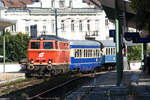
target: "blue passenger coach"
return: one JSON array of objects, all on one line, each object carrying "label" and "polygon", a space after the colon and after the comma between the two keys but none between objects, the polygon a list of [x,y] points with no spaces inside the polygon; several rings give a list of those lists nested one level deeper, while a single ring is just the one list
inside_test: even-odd
[{"label": "blue passenger coach", "polygon": [[113,40],[101,40],[100,42],[104,45],[103,52],[102,61],[102,65],[106,67],[115,67],[116,63],[116,51],[115,42],[114,44]]},{"label": "blue passenger coach", "polygon": [[71,59],[70,70],[72,71],[76,70],[74,71],[82,71],[80,72],[91,71],[95,69],[93,68],[100,67],[101,57],[102,56],[101,49],[101,44],[99,42],[87,40],[71,40],[70,43],[70,55]]}]

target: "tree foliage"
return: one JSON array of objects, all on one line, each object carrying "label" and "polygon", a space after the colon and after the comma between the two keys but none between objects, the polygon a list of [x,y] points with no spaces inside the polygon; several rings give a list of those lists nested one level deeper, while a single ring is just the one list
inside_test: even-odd
[{"label": "tree foliage", "polygon": [[[141,60],[141,49],[142,51],[141,45],[137,45],[139,46],[134,46],[128,47],[128,58],[129,62],[135,60]],[[150,46],[147,46],[147,52],[150,52]]]},{"label": "tree foliage", "polygon": [[139,44],[138,46],[134,46],[128,47],[128,58],[129,62],[135,60],[141,60],[141,46]]},{"label": "tree foliage", "polygon": [[144,29],[145,30],[149,31],[150,33],[150,0],[131,0],[131,8],[136,12],[136,16],[137,28],[140,30]]},{"label": "tree foliage", "polygon": [[[10,32],[6,31],[5,35],[6,51],[6,58],[7,58],[13,61],[19,61],[23,58],[26,58],[27,56],[27,51],[29,39],[29,35],[28,34],[24,34],[20,32],[15,35],[11,35]],[[3,55],[3,34],[0,39],[0,48],[1,46],[0,51],[0,55]]]}]

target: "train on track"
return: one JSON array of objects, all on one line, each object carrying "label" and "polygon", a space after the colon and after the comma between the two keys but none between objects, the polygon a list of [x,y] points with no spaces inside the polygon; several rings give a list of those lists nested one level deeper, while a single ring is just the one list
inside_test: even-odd
[{"label": "train on track", "polygon": [[103,54],[101,63],[102,65],[106,70],[110,68],[110,69],[114,69],[116,65],[116,49],[115,44],[113,40],[102,40],[100,41],[104,46],[102,50],[103,52],[102,56]]},{"label": "train on track", "polygon": [[[28,50],[28,55],[27,62],[23,64],[26,66],[26,75],[27,77],[32,76],[49,76],[72,71],[82,72],[86,72],[93,71],[98,68],[100,68],[104,65],[106,65],[103,63],[109,63],[105,61],[108,60],[106,55],[103,54],[103,50],[107,51],[107,49],[106,48],[102,48],[102,43],[98,41],[86,40],[68,40],[54,36],[50,35],[43,35],[36,38],[34,38],[29,41]],[[115,59],[114,57],[113,61]],[[114,61],[113,64],[114,66]]]}]

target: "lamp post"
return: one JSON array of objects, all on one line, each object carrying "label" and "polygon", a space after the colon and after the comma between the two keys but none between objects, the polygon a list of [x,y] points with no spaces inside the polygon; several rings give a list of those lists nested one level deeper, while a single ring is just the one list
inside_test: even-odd
[{"label": "lamp post", "polygon": [[57,23],[57,8],[54,8],[55,16],[55,28],[56,36],[58,36],[58,32]]}]

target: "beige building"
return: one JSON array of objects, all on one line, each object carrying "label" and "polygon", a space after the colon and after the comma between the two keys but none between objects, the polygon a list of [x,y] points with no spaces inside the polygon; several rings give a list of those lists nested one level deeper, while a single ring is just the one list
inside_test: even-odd
[{"label": "beige building", "polygon": [[58,25],[57,26],[58,32],[58,36],[61,37],[68,39],[77,39],[81,40],[88,39],[94,39],[101,40],[110,39],[109,36],[109,29],[114,29],[114,24],[110,22],[107,18],[103,9],[96,8],[91,4],[93,3],[86,2],[89,0],[32,0],[32,2],[29,0],[13,0],[6,2],[6,0],[1,0],[1,4],[2,2],[5,6],[5,9],[1,11],[1,16],[2,18],[6,18],[12,20],[16,20],[16,24],[9,27],[7,29],[14,33],[18,32],[29,33],[30,37],[35,37],[40,35],[43,34],[50,35],[54,35],[56,34],[55,29],[55,15],[54,10],[56,7],[57,11],[57,21]]}]

